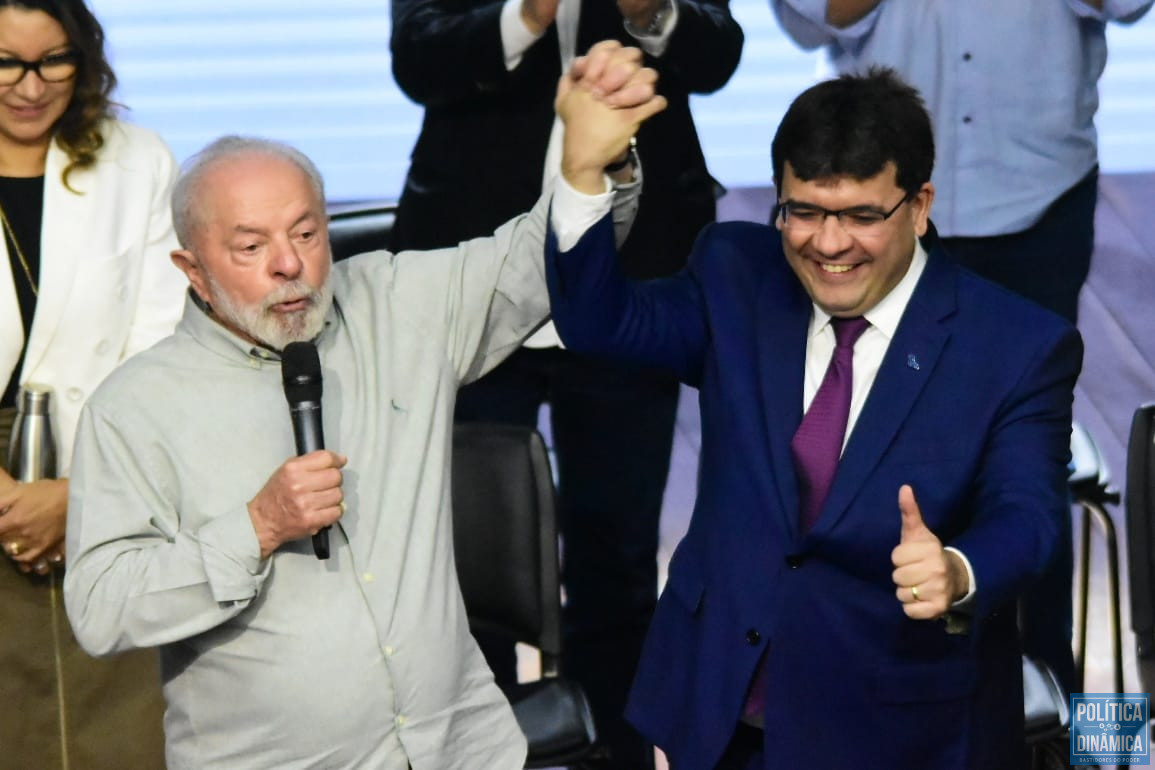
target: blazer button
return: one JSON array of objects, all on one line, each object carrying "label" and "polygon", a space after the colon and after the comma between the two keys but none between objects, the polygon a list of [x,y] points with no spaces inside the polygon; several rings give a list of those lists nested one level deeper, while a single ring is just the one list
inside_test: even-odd
[{"label": "blazer button", "polygon": [[749,629],[746,633],[745,638],[747,643],[752,646],[757,645],[760,641],[761,637],[759,632],[755,629]]},{"label": "blazer button", "polygon": [[805,560],[805,556],[800,554],[792,554],[787,556],[785,560],[787,565],[792,569],[797,569],[802,566]]}]

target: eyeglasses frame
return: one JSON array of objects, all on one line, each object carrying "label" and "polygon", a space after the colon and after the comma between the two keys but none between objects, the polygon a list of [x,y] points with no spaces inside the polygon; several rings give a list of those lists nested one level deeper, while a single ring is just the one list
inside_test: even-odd
[{"label": "eyeglasses frame", "polygon": [[792,204],[803,205],[823,215],[821,219],[814,229],[816,233],[825,222],[828,217],[833,216],[842,228],[846,229],[842,217],[847,214],[858,212],[863,213],[868,211],[881,214],[881,219],[875,224],[880,224],[890,219],[902,205],[908,202],[915,197],[908,193],[887,212],[882,212],[869,206],[855,206],[834,210],[813,204],[796,202],[790,199],[776,201],[772,218],[772,222],[781,215],[783,226],[789,227],[788,207]]},{"label": "eyeglasses frame", "polygon": [[[81,60],[80,51],[70,50],[42,57],[35,61],[29,61],[13,57],[0,56],[0,61],[11,62],[22,67],[22,72],[16,80],[10,83],[0,83],[0,87],[13,87],[20,84],[30,71],[34,71],[39,79],[46,83],[57,83],[66,82],[76,76]],[[73,71],[67,77],[56,79],[49,79],[44,76],[41,69],[46,63],[53,64],[63,62],[72,63]]]}]

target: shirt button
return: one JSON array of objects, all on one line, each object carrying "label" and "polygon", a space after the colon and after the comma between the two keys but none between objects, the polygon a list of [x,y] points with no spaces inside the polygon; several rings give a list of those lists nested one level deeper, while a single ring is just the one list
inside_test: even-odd
[{"label": "shirt button", "polygon": [[750,629],[746,632],[745,639],[749,645],[753,646],[758,644],[761,638],[760,633],[755,629]]},{"label": "shirt button", "polygon": [[257,369],[261,369],[261,362],[258,358],[250,356],[248,359],[248,364],[250,368]]},{"label": "shirt button", "polygon": [[75,402],[82,400],[84,394],[82,390],[78,388],[73,387],[68,389],[66,393],[68,399]]},{"label": "shirt button", "polygon": [[392,657],[395,651],[392,646],[387,646],[383,649],[387,657]]},{"label": "shirt button", "polygon": [[367,572],[362,575],[363,582],[367,583],[371,583],[374,581],[374,577],[371,573]]},{"label": "shirt button", "polygon": [[110,347],[110,343],[106,340],[101,340],[97,345],[95,350],[98,355],[103,355],[107,353]]},{"label": "shirt button", "polygon": [[406,717],[403,715],[399,715],[396,719],[398,726],[404,726],[406,723]]},{"label": "shirt button", "polygon": [[972,117],[970,116],[965,116],[963,119],[964,124],[970,124],[972,121]]},{"label": "shirt button", "polygon": [[972,54],[969,52],[965,52],[962,57],[964,61],[970,61],[972,58]]}]

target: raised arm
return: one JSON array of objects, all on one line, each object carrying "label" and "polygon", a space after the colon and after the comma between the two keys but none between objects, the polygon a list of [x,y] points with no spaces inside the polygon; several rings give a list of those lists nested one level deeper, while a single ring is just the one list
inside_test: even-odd
[{"label": "raised arm", "polygon": [[691,93],[710,93],[723,87],[735,71],[739,62],[744,40],[743,32],[731,13],[727,0],[618,0],[618,7],[627,23],[626,28],[632,35],[640,27],[644,29],[658,14],[672,14],[673,20],[666,39],[656,50],[647,45],[645,36],[637,36],[637,40],[652,56],[649,63],[658,70],[663,81]]},{"label": "raised arm", "polygon": [[580,211],[573,201],[593,201],[606,188],[599,164],[620,152],[639,124],[657,105],[644,104],[631,110],[617,109],[602,118],[602,106],[589,88],[562,78],[555,107],[567,124],[566,143],[563,149],[562,178],[554,199],[550,235],[546,243],[545,263],[554,320],[563,339],[572,349],[641,361],[673,370],[689,381],[695,381],[707,337],[696,282],[686,273],[671,279],[640,284],[626,281],[619,267],[608,206],[604,199],[600,208],[589,206]]},{"label": "raised arm", "polygon": [[[517,348],[549,315],[542,261],[549,201],[547,194],[531,211],[501,226],[492,237],[473,239],[454,248],[428,252],[403,252],[394,256],[389,267],[393,276],[387,283],[396,302],[403,304],[410,319],[417,319],[432,345],[443,344],[460,381],[469,381],[485,373]],[[604,168],[622,156],[640,122],[664,108],[666,99],[655,95],[656,72],[641,66],[641,51],[605,40],[576,62],[573,70],[562,77],[559,89],[581,91],[589,100],[561,115],[566,124],[563,159],[599,193],[604,194],[606,211],[614,195],[635,195],[637,190],[610,193]]]},{"label": "raised arm", "polygon": [[648,281],[629,281],[621,271],[609,218],[605,217],[574,239],[555,210],[545,254],[546,271],[553,320],[563,341],[570,350],[653,366],[671,371],[688,384],[699,386],[709,338],[705,302],[696,268],[710,251],[709,227],[696,243],[689,268],[671,277]]},{"label": "raised arm", "polygon": [[826,21],[833,26],[841,28],[847,27],[863,18],[871,11],[880,4],[881,0],[827,0],[826,7]]},{"label": "raised arm", "polygon": [[876,14],[871,14],[886,0],[770,0],[770,5],[783,30],[803,49],[810,50],[841,40],[865,36],[871,31]]},{"label": "raised arm", "polygon": [[517,79],[506,68],[500,28],[500,20],[503,3],[497,0],[477,4],[460,0],[393,0],[391,7],[392,29],[390,43],[393,73],[400,88],[412,100],[425,106],[457,102],[504,90],[513,86]]},{"label": "raised arm", "polygon": [[1114,21],[1124,24],[1134,23],[1144,16],[1151,8],[1155,0],[1066,0],[1077,15],[1093,18],[1104,22]]}]

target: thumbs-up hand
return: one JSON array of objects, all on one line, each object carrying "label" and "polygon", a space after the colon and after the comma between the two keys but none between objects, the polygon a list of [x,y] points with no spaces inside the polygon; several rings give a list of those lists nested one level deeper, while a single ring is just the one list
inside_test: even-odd
[{"label": "thumbs-up hand", "polygon": [[908,617],[915,619],[933,619],[944,615],[954,602],[966,595],[968,584],[966,569],[957,554],[944,550],[941,541],[925,524],[913,490],[909,485],[903,485],[899,491],[898,502],[901,518],[900,542],[892,553],[892,562],[895,568],[892,578],[896,586],[896,595]]}]

